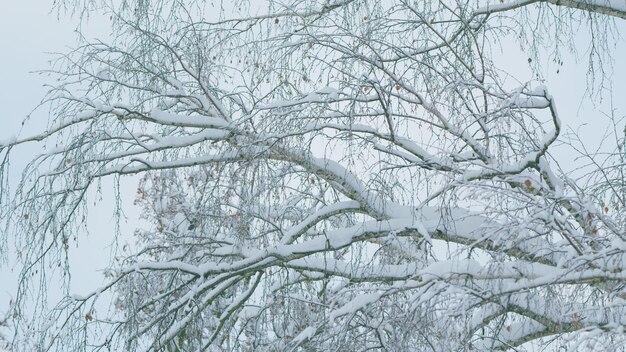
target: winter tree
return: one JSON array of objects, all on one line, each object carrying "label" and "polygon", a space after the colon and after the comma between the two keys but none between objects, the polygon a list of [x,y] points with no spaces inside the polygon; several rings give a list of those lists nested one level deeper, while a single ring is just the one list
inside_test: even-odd
[{"label": "winter tree", "polygon": [[[38,133],[0,142],[4,250],[16,251],[21,264],[20,288],[6,320],[14,333],[0,335],[14,350],[215,351],[465,351],[548,349],[615,351],[626,345],[626,154],[624,120],[614,111],[602,154],[592,152],[562,125],[549,85],[542,85],[546,58],[559,64],[565,54],[589,59],[589,75],[589,101],[610,95],[611,47],[620,34],[614,25],[626,19],[624,0],[470,0],[410,1],[329,0],[214,3],[206,1],[119,1],[109,4],[66,0],[56,3],[86,17],[91,11],[111,16],[112,34],[110,41],[81,40],[75,49],[59,57],[49,72],[54,85],[40,107],[49,110],[49,123]],[[101,211],[120,215],[134,203],[143,210],[144,223],[106,269],[106,284],[81,297],[66,290],[62,300],[46,306],[46,277],[55,274],[69,284],[68,250],[82,235],[87,214],[85,200],[106,179],[139,183],[136,197],[118,193],[118,207]],[[28,165],[16,190],[9,192],[10,162],[15,150],[28,143],[45,144],[45,150]],[[503,46],[522,50],[536,80],[528,82],[501,68]],[[552,150],[558,145],[579,157],[579,176],[564,174]],[[591,33],[591,49],[577,47],[577,32]],[[37,312],[26,313],[36,301]]]}]

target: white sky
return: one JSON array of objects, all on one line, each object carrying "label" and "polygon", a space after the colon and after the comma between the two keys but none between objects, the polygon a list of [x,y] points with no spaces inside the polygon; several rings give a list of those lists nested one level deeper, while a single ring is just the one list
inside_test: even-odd
[{"label": "white sky", "polygon": [[[46,77],[31,72],[47,68],[50,57],[46,52],[61,52],[74,43],[76,36],[74,32],[77,22],[65,16],[58,20],[56,14],[49,12],[53,1],[14,1],[2,0],[0,4],[0,140],[19,134],[22,119],[33,109],[45,94]],[[586,60],[578,64],[567,58],[558,76],[554,65],[549,66],[547,88],[557,100],[557,105],[563,122],[575,128],[580,125],[589,124],[581,130],[592,146],[600,142],[600,131],[606,120],[588,104],[581,105],[586,84]],[[88,239],[81,239],[79,250],[73,249],[73,261],[78,264],[73,274],[76,293],[82,293],[101,284],[102,277],[97,270],[103,268],[109,260],[110,251],[106,248],[112,241],[113,222],[110,213],[97,214],[91,213],[90,227],[94,229]],[[626,67],[626,44],[623,39],[614,54],[613,88],[616,100],[615,105],[620,116],[626,115]],[[501,68],[516,72],[521,81],[532,79],[525,57],[513,48],[505,48]],[[0,266],[0,312],[4,312],[16,286],[16,276],[8,266]],[[32,145],[20,148],[12,157],[14,170],[19,170],[27,160],[31,158],[40,146]],[[107,17],[91,17],[90,32],[106,37]],[[44,128],[46,120],[45,109],[34,114],[33,121],[27,128]],[[102,204],[107,212],[111,210],[111,199],[105,197]],[[129,182],[128,191],[134,195],[134,182]],[[626,21],[622,21],[621,33],[626,35]],[[131,224],[124,228],[131,233],[135,225]],[[602,109],[607,113],[610,109],[608,104],[603,104]],[[586,48],[580,48],[580,54],[584,53]],[[572,156],[561,155],[566,160]],[[132,205],[132,199],[124,205]]]},{"label": "white sky", "polygon": [[[16,135],[26,135],[34,131],[40,131],[46,126],[47,118],[45,109],[38,110],[33,114],[32,119],[22,130],[21,122],[43,98],[47,90],[43,85],[51,83],[46,76],[35,72],[48,68],[54,52],[64,52],[75,43],[77,20],[63,14],[59,19],[55,13],[50,12],[52,1],[38,2],[35,6],[34,1],[0,1],[0,141]],[[112,187],[112,183],[104,182],[103,200],[90,197],[91,205],[97,200],[98,210],[102,205],[102,213],[92,211],[89,220],[90,236],[79,236],[79,247],[70,247],[70,256],[74,269],[72,273],[73,286],[77,293],[84,293],[101,285],[103,279],[100,270],[106,266],[110,258],[110,245],[113,239],[112,192],[107,192],[106,188]],[[19,269],[0,264],[0,313],[6,310],[9,300],[14,297]],[[21,168],[37,153],[41,151],[41,145],[31,144],[17,149],[11,160],[11,166],[14,186]],[[102,16],[92,16],[89,25],[86,29],[87,33],[94,33],[101,38],[105,38],[108,33],[107,25],[108,17]],[[135,183],[132,179],[127,190],[134,194]],[[123,229],[132,234],[133,225]],[[132,205],[132,200],[126,205]]]},{"label": "white sky", "polygon": [[[48,14],[45,6],[33,6],[27,2],[1,1],[0,6],[0,136],[1,141],[19,132],[21,122],[28,113],[38,102],[45,92],[41,78],[28,72],[45,67],[47,58],[42,52],[61,48],[71,42],[72,38],[71,26],[61,24]],[[15,281],[16,275],[10,272],[10,267],[0,266],[0,312],[4,311],[8,305],[8,300],[13,296],[16,285]],[[24,148],[24,154],[37,152],[31,148]],[[14,165],[19,168],[19,160]]]}]

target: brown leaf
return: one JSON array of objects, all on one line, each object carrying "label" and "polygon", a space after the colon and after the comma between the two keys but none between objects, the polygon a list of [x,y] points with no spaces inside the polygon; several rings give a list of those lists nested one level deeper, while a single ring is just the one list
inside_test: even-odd
[{"label": "brown leaf", "polygon": [[525,187],[527,188],[531,188],[532,186],[532,182],[528,179],[527,178],[524,182]]}]

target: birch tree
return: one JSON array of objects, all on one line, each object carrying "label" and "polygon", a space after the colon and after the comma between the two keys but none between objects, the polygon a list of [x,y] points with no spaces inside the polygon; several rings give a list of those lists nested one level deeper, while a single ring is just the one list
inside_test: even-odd
[{"label": "birch tree", "polygon": [[[221,4],[196,1],[156,1],[106,3],[99,10],[111,17],[113,39],[107,42],[82,40],[75,49],[61,56],[50,71],[55,84],[41,106],[50,110],[49,124],[40,133],[0,142],[3,189],[8,190],[9,164],[15,149],[26,143],[45,143],[46,151],[31,160],[15,193],[2,192],[2,217],[23,266],[14,315],[14,350],[281,351],[409,351],[522,350],[535,347],[617,351],[626,344],[626,203],[624,123],[616,114],[607,144],[613,152],[597,156],[565,136],[556,101],[542,81],[541,53],[558,61],[576,51],[575,35],[580,23],[587,23],[594,37],[589,75],[597,81],[608,78],[603,63],[609,62],[612,24],[626,18],[626,3],[606,0],[516,1],[297,1]],[[71,273],[66,252],[81,235],[86,215],[85,199],[105,179],[128,182],[140,178],[135,202],[147,224],[135,232],[136,243],[123,247],[106,272],[107,283],[82,297],[68,292],[61,301],[30,318],[22,313],[32,301],[44,300],[43,273]],[[501,47],[513,43],[527,51],[529,64],[540,79],[526,82],[497,68]],[[551,152],[556,143],[568,142],[572,152],[583,155],[584,174],[576,179],[562,172]],[[133,204],[127,195],[119,194],[118,214]],[[91,4],[59,3],[89,13]]]}]

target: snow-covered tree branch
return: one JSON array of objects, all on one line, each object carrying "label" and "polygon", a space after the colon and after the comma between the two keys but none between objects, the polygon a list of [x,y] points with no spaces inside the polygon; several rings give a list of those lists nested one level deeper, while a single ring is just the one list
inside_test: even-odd
[{"label": "snow-covered tree branch", "polygon": [[[24,266],[17,306],[41,298],[27,278],[58,264],[63,271],[68,247],[80,234],[87,196],[106,177],[122,182],[137,174],[141,179],[136,199],[149,226],[136,232],[137,243],[123,249],[106,273],[108,283],[85,296],[68,295],[53,308],[30,320],[16,319],[15,349],[29,346],[43,350],[115,350],[220,351],[331,350],[442,351],[515,349],[531,344],[612,350],[626,343],[626,171],[623,120],[613,118],[615,149],[602,164],[591,165],[583,178],[573,179],[562,172],[550,151],[556,143],[567,141],[573,150],[594,162],[600,159],[563,135],[558,102],[541,82],[518,82],[497,67],[496,53],[503,40],[534,42],[539,33],[516,28],[536,12],[539,23],[557,23],[562,36],[574,36],[573,28],[563,23],[587,16],[596,24],[626,18],[626,5],[617,1],[382,1],[300,1],[236,4],[211,17],[212,6],[203,2],[122,2],[105,8],[114,25],[112,42],[86,41],[59,59],[49,73],[59,80],[41,105],[51,109],[50,125],[41,133],[0,142],[2,182],[6,183],[12,150],[26,143],[45,142],[48,150],[31,161],[15,194],[2,193],[2,217],[15,241]],[[101,297],[114,297],[110,312],[95,308]],[[119,194],[123,206],[130,204],[127,195]],[[551,51],[550,35],[543,48]]]}]

